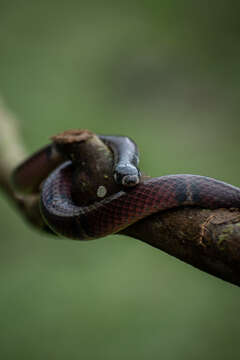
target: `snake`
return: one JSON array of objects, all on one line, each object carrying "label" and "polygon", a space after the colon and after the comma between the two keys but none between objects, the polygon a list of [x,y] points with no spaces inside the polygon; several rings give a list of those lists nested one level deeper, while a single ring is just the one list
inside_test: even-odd
[{"label": "snake", "polygon": [[13,174],[13,181],[15,188],[22,192],[32,193],[40,190],[40,207],[41,213],[46,223],[52,231],[58,235],[72,239],[85,240],[100,238],[120,231],[146,217],[162,211],[188,206],[210,209],[225,208],[240,208],[240,188],[216,179],[200,175],[184,174],[166,175],[152,178],[142,179],[138,166],[139,162],[139,153],[135,142],[126,136],[107,136],[99,135],[100,139],[112,150],[114,157],[113,175],[115,182],[121,185],[121,190],[96,201],[88,205],[83,206],[76,204],[72,196],[72,176],[74,168],[73,162],[65,158],[56,148],[55,144],[50,144],[41,149],[17,167]]}]

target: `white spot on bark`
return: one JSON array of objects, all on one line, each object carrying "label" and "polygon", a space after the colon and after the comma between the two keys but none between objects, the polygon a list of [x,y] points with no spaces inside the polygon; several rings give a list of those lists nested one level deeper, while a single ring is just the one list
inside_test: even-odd
[{"label": "white spot on bark", "polygon": [[102,198],[107,194],[107,190],[105,186],[102,185],[98,187],[97,192],[97,196],[101,198]]}]

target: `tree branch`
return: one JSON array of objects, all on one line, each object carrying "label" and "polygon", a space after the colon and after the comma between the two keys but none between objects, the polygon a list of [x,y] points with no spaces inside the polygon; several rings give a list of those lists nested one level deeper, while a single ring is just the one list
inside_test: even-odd
[{"label": "tree branch", "polygon": [[49,232],[48,228],[40,215],[39,206],[39,194],[29,195],[22,195],[17,193],[12,186],[11,181],[11,174],[14,168],[20,163],[25,160],[28,155],[22,140],[19,123],[14,115],[7,108],[4,104],[3,100],[0,97],[0,186],[10,200],[17,208],[22,216],[32,225],[36,228]]},{"label": "tree branch", "polygon": [[[222,209],[212,210],[186,207],[157,213],[130,226],[119,233],[139,239],[180,259],[200,269],[236,285],[240,286],[240,209]],[[73,192],[76,202],[84,201],[85,204],[97,200],[103,195],[99,190],[105,188],[106,196],[120,190],[113,180],[112,171],[112,152],[100,141],[97,136],[85,130],[79,131],[64,132],[52,139],[62,152],[68,155],[76,165],[76,170],[74,175]],[[46,227],[39,212],[38,201],[38,195],[30,196],[21,196],[15,193],[11,186],[9,179],[10,174],[15,166],[27,156],[19,134],[16,123],[5,109],[0,108],[0,132],[1,136],[0,143],[0,185],[17,206],[20,211],[29,222],[37,228],[46,231]],[[4,146],[2,137],[6,139]],[[7,122],[11,125],[6,126]]]},{"label": "tree branch", "polygon": [[236,285],[240,286],[240,212],[237,208],[232,210],[226,209],[222,209],[212,210],[186,207],[167,211],[153,215],[149,218],[144,219],[122,231],[123,234],[139,239],[180,259],[200,269]]}]

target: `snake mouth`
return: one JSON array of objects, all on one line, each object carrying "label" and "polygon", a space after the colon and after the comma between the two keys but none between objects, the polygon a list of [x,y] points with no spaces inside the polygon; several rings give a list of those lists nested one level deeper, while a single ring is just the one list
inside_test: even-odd
[{"label": "snake mouth", "polygon": [[139,176],[137,175],[127,175],[122,178],[122,185],[128,187],[132,187],[137,185],[138,183],[139,185]]},{"label": "snake mouth", "polygon": [[133,187],[139,184],[141,175],[139,169],[135,166],[129,163],[127,164],[125,164],[116,166],[114,174],[114,179],[116,183],[123,186],[124,187]]}]

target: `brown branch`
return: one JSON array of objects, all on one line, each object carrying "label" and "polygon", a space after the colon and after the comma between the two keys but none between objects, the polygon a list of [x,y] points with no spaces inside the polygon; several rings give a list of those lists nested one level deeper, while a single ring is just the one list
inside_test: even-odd
[{"label": "brown branch", "polygon": [[[155,214],[121,231],[120,233],[139,239],[213,275],[240,286],[240,210],[234,209],[230,210],[224,209],[211,210],[195,208],[182,208]],[[86,131],[71,131],[57,136],[52,139],[62,151],[68,154],[77,166],[74,176],[74,194],[76,202],[86,203],[97,200],[103,196],[106,196],[119,190],[112,177],[112,153],[95,135]],[[15,124],[11,121],[12,125],[7,129],[5,120],[10,118],[8,112],[0,110],[0,135],[6,139],[5,144],[0,150],[0,185],[14,202],[27,220],[36,228],[46,230],[45,226],[39,212],[38,203],[38,195],[22,197],[14,192],[9,181],[9,176],[15,165],[25,157],[25,150]]]},{"label": "brown branch", "polygon": [[12,113],[4,104],[2,99],[0,97],[0,186],[10,200],[17,208],[22,216],[33,226],[38,229],[49,231],[40,215],[38,202],[39,198],[38,194],[24,196],[16,192],[12,186],[11,181],[11,174],[14,168],[28,156],[21,135],[18,121]]},{"label": "brown branch", "polygon": [[0,97],[0,183],[1,187],[5,190],[5,192],[12,196],[13,189],[11,187],[9,180],[10,175],[14,167],[25,158],[27,153],[23,144],[21,140],[18,123],[16,119],[12,113],[4,106],[3,102]]},{"label": "brown branch", "polygon": [[[178,258],[198,268],[218,277],[240,286],[240,213],[239,209],[222,209],[212,210],[186,207],[158,213],[142,220],[121,231],[120,234],[127,235],[141,240]],[[103,185],[106,189],[106,196],[117,191],[112,174],[112,154],[99,139],[94,136],[78,144],[77,137],[80,131],[76,131],[76,141],[74,141],[74,133],[70,131],[71,139],[71,143],[66,145],[66,140],[67,132],[57,137],[57,143],[63,145],[63,152],[71,157],[73,161],[79,156],[81,158],[75,163],[81,167],[76,166],[76,175],[77,179],[84,179],[84,182],[75,182],[75,194],[79,195],[74,199],[81,204],[84,197],[87,193],[87,202],[92,202],[98,200],[97,189]],[[109,182],[103,181],[106,176]],[[100,170],[98,167],[99,161],[101,164]]]},{"label": "brown branch", "polygon": [[240,211],[236,209],[234,210],[223,209],[211,210],[195,208],[181,208],[159,213],[158,213],[135,224],[125,229],[120,233],[139,239],[180,259],[204,271],[237,285],[240,285]]}]

